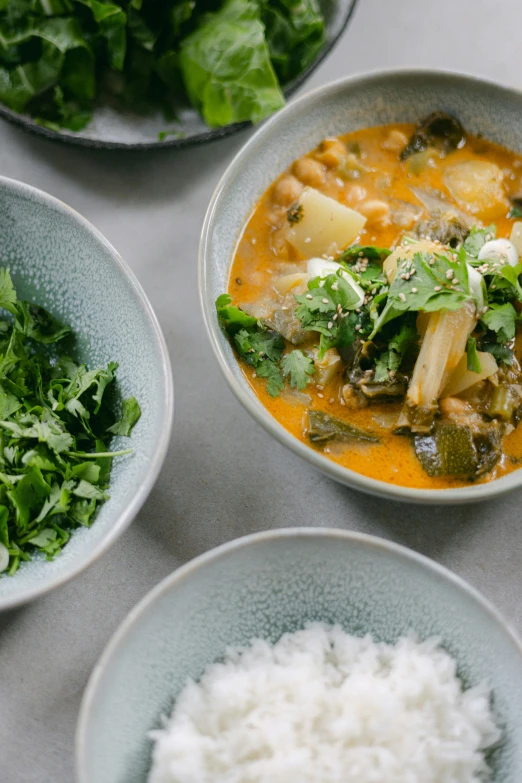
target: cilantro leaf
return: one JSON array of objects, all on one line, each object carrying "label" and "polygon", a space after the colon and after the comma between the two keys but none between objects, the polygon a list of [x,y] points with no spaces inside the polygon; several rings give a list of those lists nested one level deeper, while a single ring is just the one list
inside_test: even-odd
[{"label": "cilantro leaf", "polygon": [[106,430],[112,434],[129,437],[132,429],[141,416],[141,410],[138,402],[134,396],[123,400],[122,405],[122,415],[119,421],[118,421]]},{"label": "cilantro leaf", "polygon": [[476,226],[472,227],[469,234],[463,243],[463,247],[466,253],[473,259],[477,259],[480,251],[485,243],[495,238],[496,236],[496,226],[493,224],[485,228],[480,228]]},{"label": "cilantro leaf", "polygon": [[522,286],[520,285],[519,278],[522,273],[522,262],[513,267],[507,264],[498,268],[498,274],[512,285],[515,290],[518,300],[522,302]]},{"label": "cilantro leaf", "polygon": [[0,307],[15,315],[16,315],[17,311],[15,306],[17,299],[16,293],[10,276],[9,269],[2,268],[0,271]]},{"label": "cilantro leaf", "polygon": [[399,331],[393,335],[389,341],[387,350],[382,352],[375,362],[375,381],[382,382],[388,379],[390,370],[392,372],[399,370],[404,357],[418,340],[418,336],[415,324],[408,320],[404,320],[400,327]]},{"label": "cilantro leaf", "polygon": [[256,371],[258,376],[267,379],[267,391],[270,396],[275,397],[284,389],[284,381],[280,370],[277,364],[269,360],[266,360],[259,364]]},{"label": "cilantro leaf", "polygon": [[480,373],[482,368],[481,365],[477,350],[477,344],[476,339],[470,336],[468,338],[466,351],[467,353],[467,368],[468,370],[476,373]]},{"label": "cilantro leaf", "polygon": [[25,336],[44,344],[55,343],[71,332],[70,327],[63,325],[42,307],[23,301],[18,301],[16,309],[15,328]]},{"label": "cilantro leaf", "polygon": [[514,204],[513,204],[509,211],[508,216],[508,217],[513,219],[513,218],[517,219],[522,218],[522,209],[520,205]]},{"label": "cilantro leaf", "polygon": [[503,343],[512,339],[515,335],[517,314],[512,304],[506,303],[501,305],[492,303],[486,313],[481,316],[480,321],[489,329],[497,333],[498,341]]},{"label": "cilantro leaf", "polygon": [[290,377],[290,388],[296,388],[301,391],[305,389],[310,380],[310,376],[314,374],[315,368],[313,359],[309,358],[300,350],[295,350],[283,356],[281,365],[284,378]]},{"label": "cilantro leaf", "polygon": [[349,263],[353,263],[357,261],[361,258],[365,258],[371,261],[378,261],[382,263],[391,253],[392,251],[387,248],[382,248],[374,246],[363,246],[356,244],[346,249],[339,258],[339,262]]},{"label": "cilantro leaf", "polygon": [[216,301],[216,306],[218,318],[222,325],[229,334],[234,334],[241,329],[252,327],[257,324],[257,319],[248,315],[238,307],[231,305],[232,297],[227,294],[222,294]]}]

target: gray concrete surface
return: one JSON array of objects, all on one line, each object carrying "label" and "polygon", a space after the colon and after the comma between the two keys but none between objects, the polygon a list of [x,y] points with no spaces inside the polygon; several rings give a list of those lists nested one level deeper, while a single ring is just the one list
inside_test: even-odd
[{"label": "gray concrete surface", "polygon": [[[203,326],[197,295],[196,256],[201,223],[216,182],[249,133],[194,150],[136,154],[98,153],[73,149],[35,138],[2,122],[0,126],[0,173],[30,183],[67,202],[94,223],[118,249],[141,280],[165,332],[174,370],[176,409],[171,447],[161,476],[137,520],[111,550],[79,578],[37,602],[0,616],[0,783],[71,783],[74,779],[74,730],[82,692],[92,669],[106,643],[132,606],[157,582],[187,560],[223,542],[256,530],[295,525],[333,526],[369,532],[405,544],[447,565],[485,593],[522,633],[521,549],[522,545],[522,492],[482,506],[435,509],[403,506],[372,499],[334,484],[279,445],[254,423],[229,392],[213,358]],[[349,73],[398,65],[443,67],[483,75],[522,89],[522,73],[519,69],[521,5],[514,0],[361,0],[351,25],[336,49],[306,86],[315,86]]]}]

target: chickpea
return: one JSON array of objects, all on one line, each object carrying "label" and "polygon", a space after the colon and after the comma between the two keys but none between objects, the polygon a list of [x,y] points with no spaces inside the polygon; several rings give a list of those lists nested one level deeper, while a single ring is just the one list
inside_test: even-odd
[{"label": "chickpea", "polygon": [[408,143],[408,139],[406,135],[401,131],[394,129],[389,134],[386,140],[383,142],[382,147],[387,150],[394,152],[398,152],[402,150]]},{"label": "chickpea", "polygon": [[324,183],[325,179],[324,166],[318,161],[311,158],[304,157],[296,161],[293,168],[295,176],[304,184],[313,187],[319,187]]},{"label": "chickpea", "polygon": [[297,201],[303,189],[302,183],[295,177],[291,175],[287,175],[281,179],[274,185],[273,192],[273,198],[276,203],[281,206],[288,207]]},{"label": "chickpea", "polygon": [[472,409],[471,405],[464,400],[454,397],[446,397],[440,401],[439,408],[441,413],[447,415],[453,414],[456,415],[468,414]]},{"label": "chickpea", "polygon": [[370,199],[359,204],[357,208],[359,212],[366,216],[370,224],[376,224],[387,225],[390,221],[390,207],[385,201],[378,199]]},{"label": "chickpea", "polygon": [[334,138],[330,139],[326,139],[321,143],[320,150],[315,156],[318,161],[329,168],[333,168],[337,167],[346,155],[346,147],[339,139]]}]

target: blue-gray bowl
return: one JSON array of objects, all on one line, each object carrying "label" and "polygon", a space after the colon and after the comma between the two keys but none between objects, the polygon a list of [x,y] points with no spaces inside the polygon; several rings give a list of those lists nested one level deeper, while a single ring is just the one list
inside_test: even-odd
[{"label": "blue-gray bowl", "polygon": [[412,629],[422,637],[439,636],[443,647],[457,660],[459,673],[467,686],[487,680],[492,688],[494,710],[502,726],[503,741],[491,760],[495,783],[518,783],[522,777],[522,646],[501,617],[483,597],[451,572],[420,555],[382,539],[344,531],[304,528],[263,532],[228,543],[188,563],[155,587],[128,616],[112,639],[93,672],[82,702],[77,732],[77,774],[79,783],[145,783],[151,762],[151,743],[146,732],[159,726],[162,714],[170,714],[173,702],[188,677],[199,678],[205,666],[222,656],[227,645],[246,645],[253,636],[275,641],[285,632],[302,628],[309,620],[340,624],[346,631],[360,636],[371,632],[376,639],[392,643]]},{"label": "blue-gray bowl", "polygon": [[221,369],[231,389],[250,414],[275,438],[335,480],[368,493],[415,503],[446,504],[483,501],[522,486],[522,469],[494,481],[452,489],[416,489],[391,484],[361,475],[330,460],[319,451],[309,447],[290,434],[267,410],[255,395],[245,379],[229,342],[219,327],[215,309],[216,297],[227,290],[230,266],[237,241],[254,205],[268,187],[295,159],[314,148],[322,139],[366,127],[399,122],[414,122],[437,109],[456,114],[467,130],[522,153],[522,93],[471,76],[424,70],[398,70],[350,77],[316,89],[295,101],[275,116],[251,138],[231,163],[217,187],[207,212],[200,244],[199,267],[200,296],[207,330]]},{"label": "blue-gray bowl", "polygon": [[133,447],[132,455],[114,459],[110,489],[110,500],[103,504],[91,528],[76,531],[59,556],[50,563],[42,557],[23,564],[13,577],[0,577],[0,610],[30,600],[71,579],[103,553],[133,520],[152,487],[165,457],[170,435],[173,411],[173,385],[168,353],[160,327],[144,292],[130,269],[103,236],[79,214],[53,197],[22,183],[0,177],[0,266],[9,267],[19,297],[44,306],[57,318],[71,326],[77,336],[77,358],[92,367],[118,361],[117,383],[123,397],[134,395],[140,403],[142,415],[130,438],[113,439],[114,448]]}]

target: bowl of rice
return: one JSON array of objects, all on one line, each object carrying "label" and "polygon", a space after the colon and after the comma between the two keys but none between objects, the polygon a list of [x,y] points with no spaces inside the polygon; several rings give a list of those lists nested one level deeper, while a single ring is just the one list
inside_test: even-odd
[{"label": "bowl of rice", "polygon": [[417,553],[378,538],[337,530],[300,528],[264,532],[233,541],[191,561],[155,587],[128,616],[107,647],[93,673],[84,696],[77,731],[77,773],[79,783],[517,783],[522,780],[522,645],[499,614],[482,596],[455,575]]}]

